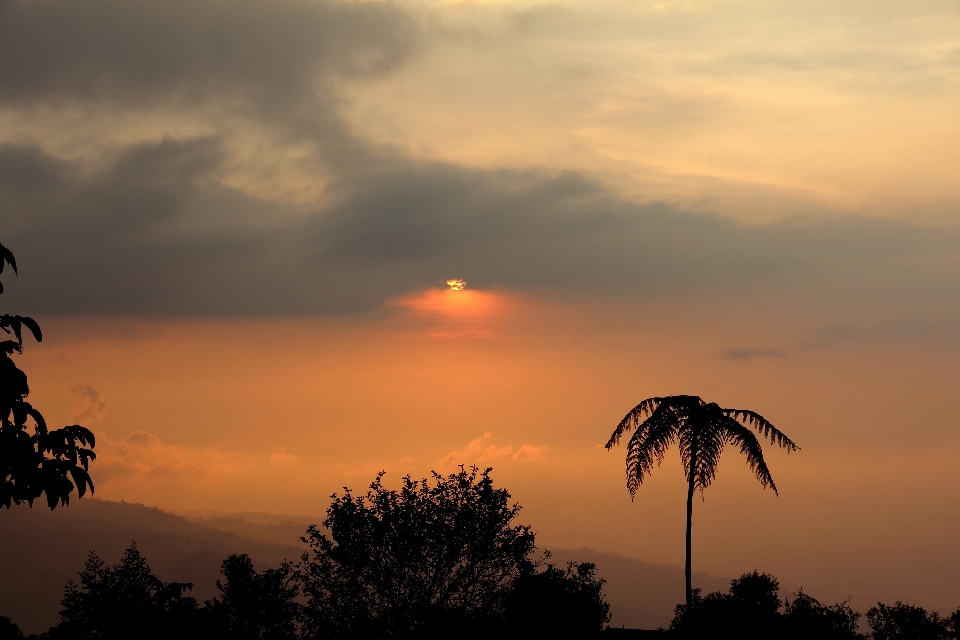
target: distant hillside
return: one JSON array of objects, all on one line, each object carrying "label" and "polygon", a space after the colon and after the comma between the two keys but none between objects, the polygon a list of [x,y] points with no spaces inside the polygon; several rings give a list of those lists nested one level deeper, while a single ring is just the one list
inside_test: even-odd
[{"label": "distant hillside", "polygon": [[39,504],[33,509],[23,506],[0,510],[0,615],[9,616],[27,632],[44,631],[59,620],[59,601],[68,580],[75,579],[91,549],[109,563],[116,562],[125,548],[135,540],[154,571],[163,581],[194,582],[193,595],[200,601],[214,597],[221,561],[231,553],[249,553],[259,568],[277,565],[285,559],[298,559],[302,549],[298,545],[267,542],[189,521],[179,516],[141,505],[83,498],[52,512]]},{"label": "distant hillside", "polygon": [[[612,553],[602,552],[587,548],[570,550],[564,549],[552,550],[551,562],[563,567],[568,561],[591,562],[596,565],[598,574],[605,579],[604,592],[611,607],[611,626],[646,629],[654,629],[667,626],[672,618],[675,606],[684,600],[684,569],[679,566],[649,563]],[[694,572],[693,577],[694,586],[703,589],[704,593],[715,591],[726,591],[729,587],[730,579]]]},{"label": "distant hillside", "polygon": [[280,515],[252,512],[235,513],[208,511],[182,511],[177,513],[191,522],[215,529],[231,532],[263,542],[306,547],[299,539],[311,524],[319,524],[324,520],[324,516],[300,516]]}]

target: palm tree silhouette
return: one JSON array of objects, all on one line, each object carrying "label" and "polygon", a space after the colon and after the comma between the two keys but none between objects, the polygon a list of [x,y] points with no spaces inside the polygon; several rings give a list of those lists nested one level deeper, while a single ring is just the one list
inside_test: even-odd
[{"label": "palm tree silhouette", "polygon": [[706,403],[699,396],[649,397],[640,403],[623,418],[605,446],[611,450],[626,432],[635,429],[627,445],[626,468],[627,487],[632,500],[640,484],[662,460],[667,449],[675,442],[679,443],[681,459],[688,482],[686,522],[686,602],[689,607],[693,594],[691,579],[691,538],[693,495],[698,488],[702,492],[715,478],[720,454],[727,443],[738,445],[752,471],[764,487],[770,486],[777,495],[777,489],[765,462],[758,438],[743,425],[749,426],[776,445],[789,451],[799,449],[797,445],[760,415],[750,410],[720,408],[716,403]]}]

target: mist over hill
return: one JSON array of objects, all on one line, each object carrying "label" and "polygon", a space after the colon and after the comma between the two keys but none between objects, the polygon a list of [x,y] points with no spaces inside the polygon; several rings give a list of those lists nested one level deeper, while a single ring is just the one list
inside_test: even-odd
[{"label": "mist over hill", "polygon": [[173,514],[138,504],[91,499],[73,500],[69,507],[50,511],[40,506],[31,509],[24,505],[0,510],[0,614],[11,618],[27,632],[41,632],[58,622],[61,596],[68,581],[75,580],[91,549],[110,564],[116,562],[134,539],[156,575],[164,581],[190,582],[194,584],[192,595],[201,601],[215,596],[222,561],[231,553],[248,553],[259,569],[277,565],[285,559],[296,560],[303,550],[293,544],[278,544],[199,524]]}]

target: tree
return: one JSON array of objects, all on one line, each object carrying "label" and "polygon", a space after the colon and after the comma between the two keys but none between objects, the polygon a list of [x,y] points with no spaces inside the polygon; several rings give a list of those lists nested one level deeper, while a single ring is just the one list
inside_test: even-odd
[{"label": "tree", "polygon": [[785,607],[786,626],[788,631],[784,637],[799,640],[810,638],[817,638],[821,640],[861,640],[867,638],[858,631],[861,614],[855,611],[845,602],[827,606],[823,605],[817,600],[799,590],[793,601],[787,600]]},{"label": "tree", "polygon": [[295,579],[293,566],[285,562],[276,569],[268,569],[259,574],[255,569],[248,554],[230,556],[221,564],[225,582],[217,581],[221,596],[206,604],[210,615],[221,635],[237,640],[284,640],[298,637],[301,606],[296,600],[300,591]]},{"label": "tree", "polygon": [[80,585],[69,582],[62,600],[61,622],[51,633],[51,637],[112,639],[185,637],[192,634],[196,610],[196,600],[184,594],[194,586],[188,583],[164,583],[153,574],[134,542],[124,553],[119,563],[109,567],[93,551],[89,554],[85,567],[79,574]]},{"label": "tree", "polygon": [[720,408],[716,403],[706,403],[698,396],[650,397],[639,404],[624,417],[606,444],[608,450],[617,445],[624,434],[635,428],[627,446],[626,465],[627,487],[632,500],[644,478],[652,472],[655,463],[660,464],[668,448],[676,441],[679,445],[681,458],[688,484],[686,520],[686,600],[688,607],[693,601],[691,562],[693,497],[696,490],[704,491],[715,478],[720,455],[726,443],[738,446],[761,485],[777,490],[764,459],[761,445],[757,438],[745,425],[752,427],[774,444],[789,451],[799,449],[794,443],[759,414],[748,410]]},{"label": "tree", "polygon": [[794,600],[781,603],[779,596],[779,584],[775,576],[755,571],[733,580],[728,593],[715,592],[703,597],[699,589],[694,590],[692,603],[678,606],[670,628],[678,637],[702,640],[812,640],[865,640],[858,630],[859,614],[844,603],[827,606],[801,591],[796,592]]},{"label": "tree", "polygon": [[20,640],[24,638],[24,635],[18,625],[13,622],[9,617],[4,616],[0,616],[0,640]]},{"label": "tree", "polygon": [[610,618],[609,604],[604,601],[602,594],[603,580],[595,578],[595,566],[591,563],[580,563],[570,562],[564,570],[548,564],[544,571],[523,574],[515,583],[509,601],[506,618],[509,634],[519,638],[547,637],[557,640],[569,638],[587,638],[600,631]]},{"label": "tree", "polygon": [[782,620],[779,610],[782,604],[778,594],[779,584],[776,578],[771,575],[754,571],[731,581],[729,593],[715,592],[701,598],[699,589],[694,591],[691,601],[686,605],[678,605],[671,628],[688,637],[709,638],[766,639],[782,636]]},{"label": "tree", "polygon": [[311,547],[302,557],[299,570],[305,596],[308,632],[315,637],[352,638],[449,637],[454,629],[460,637],[506,637],[511,625],[544,620],[544,599],[534,592],[544,588],[579,605],[565,611],[568,626],[600,630],[606,617],[600,585],[589,566],[573,567],[567,572],[548,567],[546,572],[539,572],[544,559],[534,559],[535,537],[529,526],[514,524],[521,507],[510,503],[510,493],[494,487],[488,469],[481,474],[474,467],[445,477],[434,473],[431,481],[404,478],[400,490],[386,489],[379,473],[365,496],[355,496],[348,488],[343,495],[335,495],[323,524],[330,537],[314,524],[303,539]]},{"label": "tree", "polygon": [[925,609],[897,601],[894,605],[890,606],[879,603],[868,611],[867,618],[873,633],[873,640],[945,640],[955,636],[949,628],[951,619],[943,619],[935,612],[928,613]]},{"label": "tree", "polygon": [[[92,493],[94,486],[88,472],[89,462],[95,458],[95,439],[93,433],[81,426],[75,425],[49,431],[42,415],[26,399],[29,393],[27,377],[16,365],[11,356],[15,353],[22,353],[24,330],[28,330],[39,343],[43,339],[39,325],[30,317],[0,314],[0,326],[11,339],[0,341],[0,472],[2,479],[0,486],[0,505],[7,507],[25,502],[32,506],[34,501],[45,494],[48,506],[53,509],[59,504],[68,505],[71,492],[75,489],[82,498],[88,486]],[[14,255],[0,244],[0,274],[7,264],[17,273]],[[28,430],[32,420],[32,433]],[[4,290],[0,282],[0,294]]]}]

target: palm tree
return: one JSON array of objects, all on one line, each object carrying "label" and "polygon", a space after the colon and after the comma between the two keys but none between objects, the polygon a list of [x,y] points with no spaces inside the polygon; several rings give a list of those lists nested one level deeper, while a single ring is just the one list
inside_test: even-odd
[{"label": "palm tree", "polygon": [[703,491],[715,478],[720,454],[726,444],[737,445],[761,485],[771,487],[776,495],[777,489],[764,460],[762,449],[757,437],[743,425],[750,426],[774,444],[789,451],[799,449],[797,445],[760,415],[750,410],[720,408],[716,403],[705,403],[699,396],[669,396],[646,399],[627,414],[616,428],[606,446],[608,450],[616,446],[625,432],[635,429],[627,445],[626,468],[627,487],[632,499],[641,483],[663,459],[665,452],[674,442],[678,442],[683,466],[688,482],[686,522],[686,602],[689,607],[693,594],[691,579],[691,534],[693,497],[696,490]]}]

